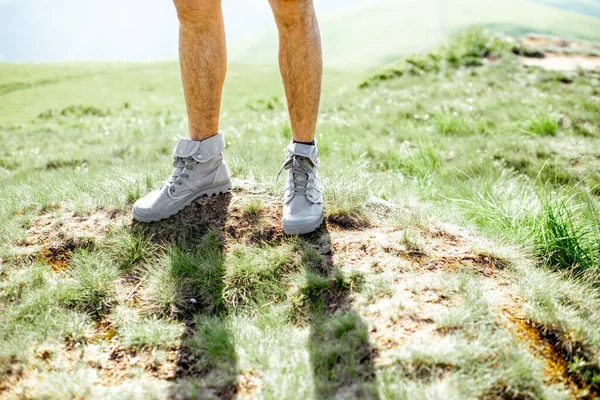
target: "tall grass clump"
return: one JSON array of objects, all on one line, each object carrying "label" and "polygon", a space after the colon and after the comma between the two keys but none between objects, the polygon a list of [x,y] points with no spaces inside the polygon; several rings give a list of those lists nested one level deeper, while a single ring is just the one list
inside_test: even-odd
[{"label": "tall grass clump", "polygon": [[547,199],[542,199],[542,208],[535,231],[535,243],[538,254],[553,268],[570,270],[578,274],[589,273],[594,281],[600,283],[600,226],[600,215],[597,205],[590,199],[584,202],[576,203],[574,197],[569,198]]},{"label": "tall grass clump", "polygon": [[65,284],[61,291],[60,302],[64,305],[75,310],[85,312],[95,317],[99,317],[106,313],[111,307],[115,301],[115,282],[118,275],[118,270],[106,259],[99,254],[91,253],[86,250],[75,253],[70,266],[71,270],[70,272],[71,278],[68,284]]},{"label": "tall grass clump", "polygon": [[292,245],[285,243],[277,247],[235,245],[227,258],[227,270],[223,278],[224,283],[223,300],[234,308],[244,308],[250,305],[274,302],[285,298],[286,290],[285,282],[286,276],[298,269],[298,261]]},{"label": "tall grass clump", "polygon": [[499,57],[508,50],[508,46],[497,36],[491,35],[481,28],[471,28],[462,33],[453,40],[445,49],[445,60],[451,65],[456,67],[465,66],[478,66],[483,64],[482,58]]},{"label": "tall grass clump", "polygon": [[368,225],[368,221],[364,210],[369,198],[369,193],[365,185],[355,182],[353,186],[349,187],[345,182],[351,181],[348,179],[344,179],[340,173],[335,180],[331,179],[326,181],[324,191],[324,198],[327,199],[327,206],[325,212],[326,218],[331,222],[350,228]]},{"label": "tall grass clump", "polygon": [[558,120],[547,114],[544,113],[533,116],[528,122],[525,130],[527,134],[534,135],[543,135],[556,136],[558,129]]},{"label": "tall grass clump", "polygon": [[466,118],[459,116],[458,114],[446,112],[443,112],[436,115],[434,119],[434,125],[439,133],[446,135],[466,135],[471,134],[473,130]]},{"label": "tall grass clump", "polygon": [[213,228],[203,236],[198,243],[181,243],[170,245],[156,262],[147,267],[147,300],[149,310],[160,315],[179,315],[195,311],[201,311],[208,314],[217,313],[221,310],[223,283],[223,264],[222,243],[218,232]]}]

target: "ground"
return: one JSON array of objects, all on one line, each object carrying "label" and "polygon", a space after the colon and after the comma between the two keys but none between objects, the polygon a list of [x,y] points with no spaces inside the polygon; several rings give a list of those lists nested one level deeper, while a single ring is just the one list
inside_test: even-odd
[{"label": "ground", "polygon": [[274,180],[291,132],[275,68],[237,65],[231,67],[222,123],[227,139],[226,155],[234,180],[231,194],[200,200],[170,219],[148,225],[131,220],[131,203],[160,183],[170,173],[171,149],[186,123],[175,64],[69,66],[65,68],[4,66],[1,80],[0,179],[4,188],[0,207],[0,395],[4,398],[254,398],[509,399],[599,398],[600,394],[600,296],[598,292],[600,163],[600,77],[595,69],[560,72],[522,65],[519,56],[550,52],[536,44],[508,42],[471,30],[436,52],[414,56],[367,74],[327,71],[319,136],[327,222],[314,234],[298,237],[284,235],[280,227],[282,183]]},{"label": "ground", "polygon": [[[190,235],[210,235],[215,228],[226,259],[235,257],[241,243],[267,255],[272,251],[285,251],[285,257],[301,259],[300,265],[286,266],[279,277],[284,286],[261,305],[262,311],[216,314],[224,327],[217,341],[245,341],[244,335],[270,336],[271,325],[260,318],[282,318],[278,313],[286,313],[288,336],[310,342],[290,367],[304,370],[297,378],[316,381],[313,394],[306,386],[303,394],[323,397],[395,398],[415,394],[461,398],[466,394],[451,384],[466,378],[481,386],[482,396],[495,397],[528,388],[538,395],[559,396],[595,393],[589,386],[568,374],[569,356],[554,339],[546,337],[523,313],[526,301],[512,270],[516,261],[485,252],[489,245],[463,229],[446,224],[428,224],[421,227],[385,223],[392,218],[410,215],[411,211],[373,197],[366,204],[367,219],[329,217],[319,232],[296,239],[283,236],[280,225],[281,203],[247,181],[237,183],[233,194],[202,199],[169,221],[147,225],[134,222],[129,214],[120,210],[98,209],[79,214],[50,209],[30,224],[26,242],[20,243],[22,260],[33,258],[48,264],[48,274],[67,275],[73,253],[110,240],[110,232],[123,229],[136,232],[160,246],[190,246]],[[130,380],[141,380],[178,398],[181,384],[197,386],[201,397],[253,397],[260,394],[277,396],[277,384],[268,373],[270,353],[290,350],[253,338],[267,349],[246,349],[255,355],[242,361],[234,354],[211,354],[196,337],[215,325],[202,326],[202,319],[189,314],[202,301],[178,292],[185,304],[172,304],[168,310],[156,310],[152,300],[152,271],[132,271],[119,278],[120,293],[111,309],[130,309],[129,322],[139,323],[150,316],[166,312],[174,317],[172,330],[163,333],[129,332],[120,315],[108,314],[96,319],[83,336],[83,343],[66,343],[58,349],[40,347],[35,355],[41,365],[81,374],[85,380],[45,394],[49,382],[35,370],[17,370],[9,373],[2,387],[17,396],[34,397],[81,391],[96,396],[109,395],[116,384],[124,390]],[[234,286],[222,288],[224,293],[229,290],[252,293],[261,282],[249,282],[238,276]],[[530,375],[508,380],[497,369],[513,367],[519,361]],[[469,368],[476,368],[478,374],[490,373],[494,382],[478,382],[476,376],[469,376]],[[146,347],[153,334],[165,336],[171,344],[158,342],[158,348]],[[254,326],[257,332],[239,332],[241,320]],[[391,373],[404,377],[390,386],[384,383]],[[205,362],[213,357],[225,364]],[[227,268],[223,273],[225,277],[236,272]],[[249,205],[259,201],[248,216]],[[244,300],[226,297],[233,304]],[[200,348],[189,348],[189,343],[199,344]],[[479,348],[471,349],[474,339]]]}]

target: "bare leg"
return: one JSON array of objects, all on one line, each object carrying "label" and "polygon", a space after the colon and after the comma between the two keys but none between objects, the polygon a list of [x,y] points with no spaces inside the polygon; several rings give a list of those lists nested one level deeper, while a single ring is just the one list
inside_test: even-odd
[{"label": "bare leg", "polygon": [[227,68],[226,43],[222,11],[221,0],[174,0],[180,24],[179,45],[179,50],[181,74],[189,123],[189,139],[194,140],[203,140],[216,134],[219,130],[219,124],[222,90]]},{"label": "bare leg", "polygon": [[322,54],[319,28],[312,0],[269,0],[272,9],[274,14],[279,34],[279,65],[284,84],[293,133],[294,140],[301,142],[310,142],[314,139],[320,99],[322,74]]}]

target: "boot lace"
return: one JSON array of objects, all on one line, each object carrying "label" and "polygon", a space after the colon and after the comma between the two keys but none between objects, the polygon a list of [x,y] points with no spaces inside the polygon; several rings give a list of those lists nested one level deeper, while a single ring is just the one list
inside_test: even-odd
[{"label": "boot lace", "polygon": [[195,165],[200,164],[191,157],[175,157],[173,164],[174,170],[171,176],[167,180],[164,184],[168,186],[168,193],[171,198],[178,186],[182,185],[182,179],[189,178],[188,171],[193,170]]},{"label": "boot lace", "polygon": [[308,184],[313,181],[316,177],[312,168],[310,168],[308,161],[305,157],[296,156],[292,156],[286,160],[278,172],[277,179],[278,180],[283,170],[289,170],[292,178],[291,181],[291,185],[286,188],[285,190],[292,189],[292,195],[297,195],[307,196]]}]

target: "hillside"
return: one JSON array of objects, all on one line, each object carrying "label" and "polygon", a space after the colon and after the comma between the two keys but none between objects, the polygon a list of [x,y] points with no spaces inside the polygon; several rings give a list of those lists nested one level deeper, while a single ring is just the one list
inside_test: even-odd
[{"label": "hillside", "polygon": [[[323,38],[326,65],[341,68],[364,67],[375,66],[418,51],[433,47],[453,36],[466,27],[474,24],[484,26],[494,31],[512,35],[520,35],[531,32],[596,41],[600,41],[600,17],[580,13],[544,4],[517,0],[464,0],[448,2],[437,0],[427,0],[416,2],[405,0],[380,0],[351,8],[331,16],[323,18],[320,22]],[[276,63],[276,48],[277,38],[274,31],[231,41],[231,59],[242,62],[263,63]]]},{"label": "hillside", "polygon": [[600,17],[600,0],[532,0],[539,3],[545,4],[572,11],[575,11],[585,15],[589,15],[597,17]]},{"label": "hillside", "polygon": [[232,194],[200,200],[173,218],[153,224],[135,223],[129,214],[133,201],[159,184],[171,170],[171,151],[177,137],[185,132],[186,121],[175,63],[140,64],[0,65],[0,308],[0,397],[10,399],[149,399],[242,398],[293,399],[357,398],[376,399],[594,399],[600,397],[600,74],[593,70],[560,72],[525,66],[513,52],[529,52],[475,30],[464,33],[444,49],[400,60],[368,75],[328,70],[318,132],[327,222],[311,236],[287,237],[280,230],[282,182],[274,180],[291,133],[276,69],[236,64],[229,71],[222,125],[227,141],[226,158],[235,180]]}]

